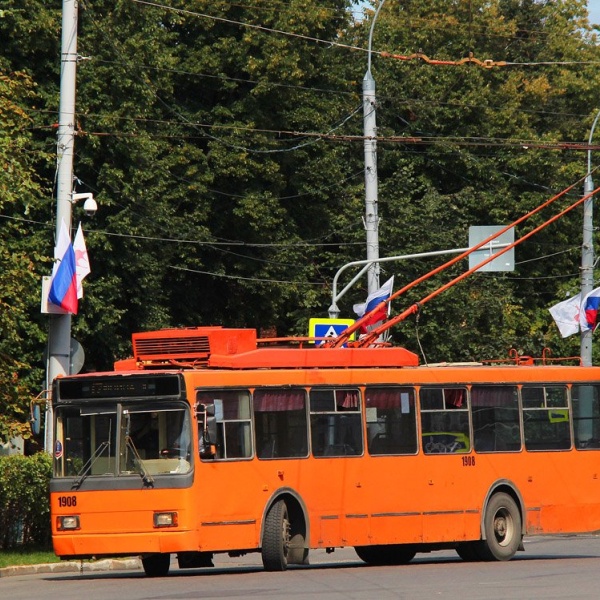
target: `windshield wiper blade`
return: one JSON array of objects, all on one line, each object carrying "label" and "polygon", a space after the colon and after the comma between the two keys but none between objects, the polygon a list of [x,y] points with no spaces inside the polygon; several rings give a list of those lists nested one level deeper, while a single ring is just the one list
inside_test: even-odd
[{"label": "windshield wiper blade", "polygon": [[126,445],[131,449],[133,453],[137,463],[140,469],[140,475],[145,485],[153,487],[154,483],[154,479],[153,478],[145,466],[144,462],[136,448],[131,437],[127,435],[126,441]]},{"label": "windshield wiper blade", "polygon": [[91,456],[85,464],[80,472],[78,479],[75,481],[71,487],[71,489],[79,489],[81,485],[89,473],[92,467],[95,462],[109,445],[110,445],[110,441],[104,441],[99,445]]}]

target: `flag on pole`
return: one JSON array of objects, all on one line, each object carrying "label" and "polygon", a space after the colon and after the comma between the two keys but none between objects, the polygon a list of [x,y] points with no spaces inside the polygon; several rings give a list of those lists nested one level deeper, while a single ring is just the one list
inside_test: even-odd
[{"label": "flag on pole", "polygon": [[87,250],[81,224],[79,223],[73,245],[75,256],[77,291],[77,298],[79,299],[83,298],[83,292],[82,281],[91,271]]},{"label": "flag on pole", "polygon": [[595,330],[598,324],[598,315],[600,308],[600,287],[593,290],[586,295],[582,303],[581,312],[581,317],[580,322],[582,331]]},{"label": "flag on pole", "polygon": [[[384,283],[379,289],[369,294],[365,303],[355,304],[353,307],[354,312],[361,318],[366,314],[370,312],[380,304],[391,296],[393,288],[394,275],[389,280]],[[384,320],[389,315],[389,304],[382,307],[370,317],[367,321],[363,323],[362,328],[363,332],[366,332],[376,324]]]},{"label": "flag on pole", "polygon": [[581,301],[581,294],[576,295],[553,306],[549,310],[563,338],[567,337],[580,331]]},{"label": "flag on pole", "polygon": [[590,292],[581,301],[581,293],[553,306],[549,310],[556,323],[563,338],[577,333],[591,330],[594,331],[598,325],[598,320],[600,309],[600,287],[594,289]]},{"label": "flag on pole", "polygon": [[60,307],[69,313],[77,314],[78,307],[75,254],[68,230],[64,221],[62,221],[57,244],[55,250],[55,260],[48,299],[53,304]]}]

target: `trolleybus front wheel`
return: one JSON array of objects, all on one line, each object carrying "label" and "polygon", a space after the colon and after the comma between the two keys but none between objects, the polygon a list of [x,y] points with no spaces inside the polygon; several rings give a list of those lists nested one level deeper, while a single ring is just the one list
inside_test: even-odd
[{"label": "trolleybus front wheel", "polygon": [[262,547],[262,559],[265,570],[270,571],[283,571],[287,568],[291,537],[290,533],[291,527],[287,506],[284,500],[277,500],[269,510],[265,519]]},{"label": "trolleybus front wheel", "polygon": [[478,543],[477,554],[483,561],[503,561],[510,560],[516,553],[521,543],[522,537],[522,523],[520,511],[515,501],[509,494],[499,492],[491,497],[487,506],[484,519],[484,527],[486,539]]},{"label": "trolleybus front wheel", "polygon": [[141,561],[145,574],[150,577],[162,577],[168,574],[170,566],[170,554],[153,554],[145,556],[142,556]]}]

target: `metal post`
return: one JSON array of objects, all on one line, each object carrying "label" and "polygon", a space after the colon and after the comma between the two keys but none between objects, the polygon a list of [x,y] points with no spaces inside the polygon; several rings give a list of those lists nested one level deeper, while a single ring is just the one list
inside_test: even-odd
[{"label": "metal post", "polygon": [[[593,232],[593,197],[591,197],[583,204],[583,231],[582,248],[581,271],[581,298],[583,299],[588,293],[592,291],[594,282],[594,255]],[[583,366],[592,366],[592,330],[581,331],[581,337],[580,354]],[[591,149],[588,149],[588,169],[584,184],[584,196],[595,190],[591,173]],[[591,146],[594,131],[597,123],[600,117],[600,110],[594,119],[589,136],[589,146]]]},{"label": "metal post", "polygon": [[[58,240],[61,224],[64,220],[70,234],[71,228],[71,217],[73,181],[73,154],[75,130],[75,105],[76,85],[78,0],[63,0],[61,52],[61,70],[59,116],[57,139],[57,187],[56,240]],[[59,375],[69,374],[71,325],[71,314],[51,314],[49,327],[46,389],[51,390],[52,381]],[[50,453],[53,449],[52,414],[52,404],[48,401],[46,409],[45,432],[45,450]]]},{"label": "metal post", "polygon": [[367,258],[372,264],[368,270],[368,294],[375,292],[379,287],[379,246],[378,227],[379,223],[378,212],[377,144],[375,81],[371,73],[371,60],[372,40],[375,23],[379,13],[386,0],[381,0],[372,20],[369,36],[368,49],[368,66],[363,81],[364,148],[365,172],[365,219]]}]

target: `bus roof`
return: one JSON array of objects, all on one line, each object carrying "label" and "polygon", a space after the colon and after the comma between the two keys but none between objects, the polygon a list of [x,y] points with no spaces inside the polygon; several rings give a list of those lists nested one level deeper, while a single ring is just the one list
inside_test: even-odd
[{"label": "bus roof", "polygon": [[133,358],[115,362],[115,370],[130,370],[181,367],[190,368],[241,369],[266,368],[324,368],[357,367],[396,367],[419,366],[417,354],[401,347],[346,348],[320,348],[312,338],[257,339],[256,330],[216,327],[205,327],[167,329],[133,334]]},{"label": "bus roof", "polygon": [[[317,338],[257,338],[256,330],[247,328],[226,328],[218,326],[165,329],[133,334],[133,357],[115,362],[115,371],[131,371],[165,369],[210,369],[247,370],[251,369],[380,368],[419,367],[419,359],[416,354],[402,347],[379,345],[368,347],[343,347],[319,346]],[[502,360],[462,363],[441,363],[426,365],[430,367],[444,368],[453,367],[472,367],[483,364],[532,366],[537,363],[549,364],[558,362],[575,361],[580,365],[578,357],[569,357],[565,359],[552,359],[545,355],[540,360],[525,356],[519,356],[512,350],[509,358]]]}]

